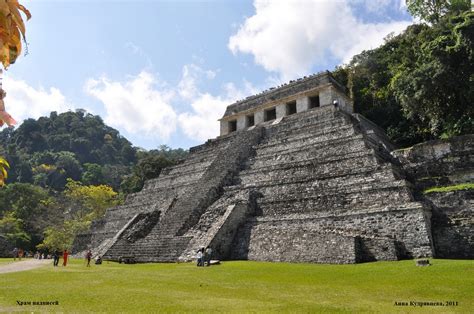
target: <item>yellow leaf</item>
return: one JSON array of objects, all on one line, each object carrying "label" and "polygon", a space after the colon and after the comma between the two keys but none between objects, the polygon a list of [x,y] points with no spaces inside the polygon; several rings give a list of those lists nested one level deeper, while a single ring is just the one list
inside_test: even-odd
[{"label": "yellow leaf", "polygon": [[9,168],[10,166],[9,164],[4,158],[0,157],[0,187],[4,186],[6,178],[7,180],[8,174],[6,168]]},{"label": "yellow leaf", "polygon": [[22,47],[22,39],[26,43],[25,39],[26,29],[20,11],[26,15],[27,20],[31,18],[30,12],[16,0],[0,0],[0,59],[5,69],[9,67],[9,65],[15,62],[17,58],[21,53]]}]

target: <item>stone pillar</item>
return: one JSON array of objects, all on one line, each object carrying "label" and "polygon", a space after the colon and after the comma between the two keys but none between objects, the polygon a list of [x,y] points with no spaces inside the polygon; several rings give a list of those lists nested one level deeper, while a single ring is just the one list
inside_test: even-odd
[{"label": "stone pillar", "polygon": [[246,117],[245,115],[241,115],[237,117],[237,130],[242,130],[246,128]]},{"label": "stone pillar", "polygon": [[226,135],[229,133],[229,126],[227,121],[225,121],[221,120],[220,123],[220,134],[221,136]]},{"label": "stone pillar", "polygon": [[276,117],[277,119],[283,117],[287,115],[286,110],[286,104],[278,104],[276,107]]},{"label": "stone pillar", "polygon": [[320,104],[321,108],[323,106],[332,105],[333,99],[333,93],[332,88],[333,87],[329,86],[320,91],[319,94]]},{"label": "stone pillar", "polygon": [[255,125],[257,125],[264,122],[264,111],[262,110],[260,111],[255,112],[254,119]]},{"label": "stone pillar", "polygon": [[350,98],[347,102],[346,110],[351,113],[355,112],[354,111],[354,105],[352,100]]},{"label": "stone pillar", "polygon": [[305,96],[304,97],[298,98],[296,101],[297,109],[297,113],[301,112],[306,111],[309,109],[309,97]]}]

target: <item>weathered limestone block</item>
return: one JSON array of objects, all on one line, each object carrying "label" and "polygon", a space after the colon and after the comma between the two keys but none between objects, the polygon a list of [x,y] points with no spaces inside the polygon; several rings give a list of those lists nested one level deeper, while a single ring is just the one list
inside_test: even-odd
[{"label": "weathered limestone block", "polygon": [[237,122],[237,130],[244,130],[246,127],[246,116],[244,115],[240,115],[239,117],[238,115]]},{"label": "weathered limestone block", "polygon": [[282,103],[283,104],[277,104],[275,108],[276,108],[276,116],[277,120],[279,118],[285,117],[287,115],[286,108],[286,104]]},{"label": "weathered limestone block", "polygon": [[296,99],[297,112],[303,112],[308,110],[309,108],[309,97],[305,96],[304,97],[300,97]]},{"label": "weathered limestone block", "polygon": [[419,144],[407,149],[399,150],[393,152],[394,157],[398,159],[408,176],[417,186],[420,191],[435,186],[445,186],[458,184],[466,182],[474,182],[474,135],[465,135],[446,140],[437,140]]},{"label": "weathered limestone block", "polygon": [[432,221],[433,235],[434,243],[437,257],[442,258],[457,258],[470,259],[474,258],[474,190],[462,190],[458,191],[429,193],[424,196],[434,205]]},{"label": "weathered limestone block", "polygon": [[264,112],[265,111],[262,110],[255,112],[254,119],[255,126],[256,125],[260,124],[264,122]]},{"label": "weathered limestone block", "polygon": [[331,263],[356,263],[356,251],[355,238],[343,236],[333,233],[322,233],[316,229],[307,228],[303,225],[287,226],[283,228],[277,223],[255,223],[247,225],[239,230],[239,236],[236,240],[232,254],[232,259],[245,259],[263,261],[302,262]]}]

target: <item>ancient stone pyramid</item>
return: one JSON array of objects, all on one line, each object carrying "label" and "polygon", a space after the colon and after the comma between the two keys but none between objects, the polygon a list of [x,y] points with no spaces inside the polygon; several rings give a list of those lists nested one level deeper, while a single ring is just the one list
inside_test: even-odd
[{"label": "ancient stone pyramid", "polygon": [[433,252],[430,228],[430,209],[414,200],[411,187],[390,154],[391,145],[382,131],[360,115],[352,114],[352,104],[345,90],[326,72],[305,78],[230,105],[221,121],[221,136],[191,149],[188,158],[182,163],[164,170],[159,178],[147,181],[142,191],[129,196],[123,205],[108,210],[104,218],[93,223],[90,232],[82,234],[76,239],[76,252],[91,246],[96,253],[110,260],[133,260],[139,262],[170,262],[191,260],[198,248],[212,246],[217,259],[236,259],[336,263],[350,263],[377,260],[394,260],[410,257],[431,256]]}]

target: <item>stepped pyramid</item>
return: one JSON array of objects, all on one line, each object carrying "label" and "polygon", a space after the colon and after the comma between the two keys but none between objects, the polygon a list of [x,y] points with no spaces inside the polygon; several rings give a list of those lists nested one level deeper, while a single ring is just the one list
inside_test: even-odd
[{"label": "stepped pyramid", "polygon": [[382,130],[361,116],[352,113],[352,103],[344,88],[327,72],[297,80],[230,105],[222,119],[220,136],[190,150],[188,158],[180,164],[165,169],[157,179],[147,181],[142,191],[128,196],[124,205],[109,209],[104,218],[94,222],[90,231],[77,237],[75,245],[76,252],[92,246],[95,253],[111,260],[129,259],[139,262],[171,262],[192,260],[198,248],[212,246],[216,258],[299,262],[350,263],[379,260],[393,260],[433,255],[430,221],[431,208],[414,200],[411,184],[405,180],[404,173],[390,154],[392,147]]}]

